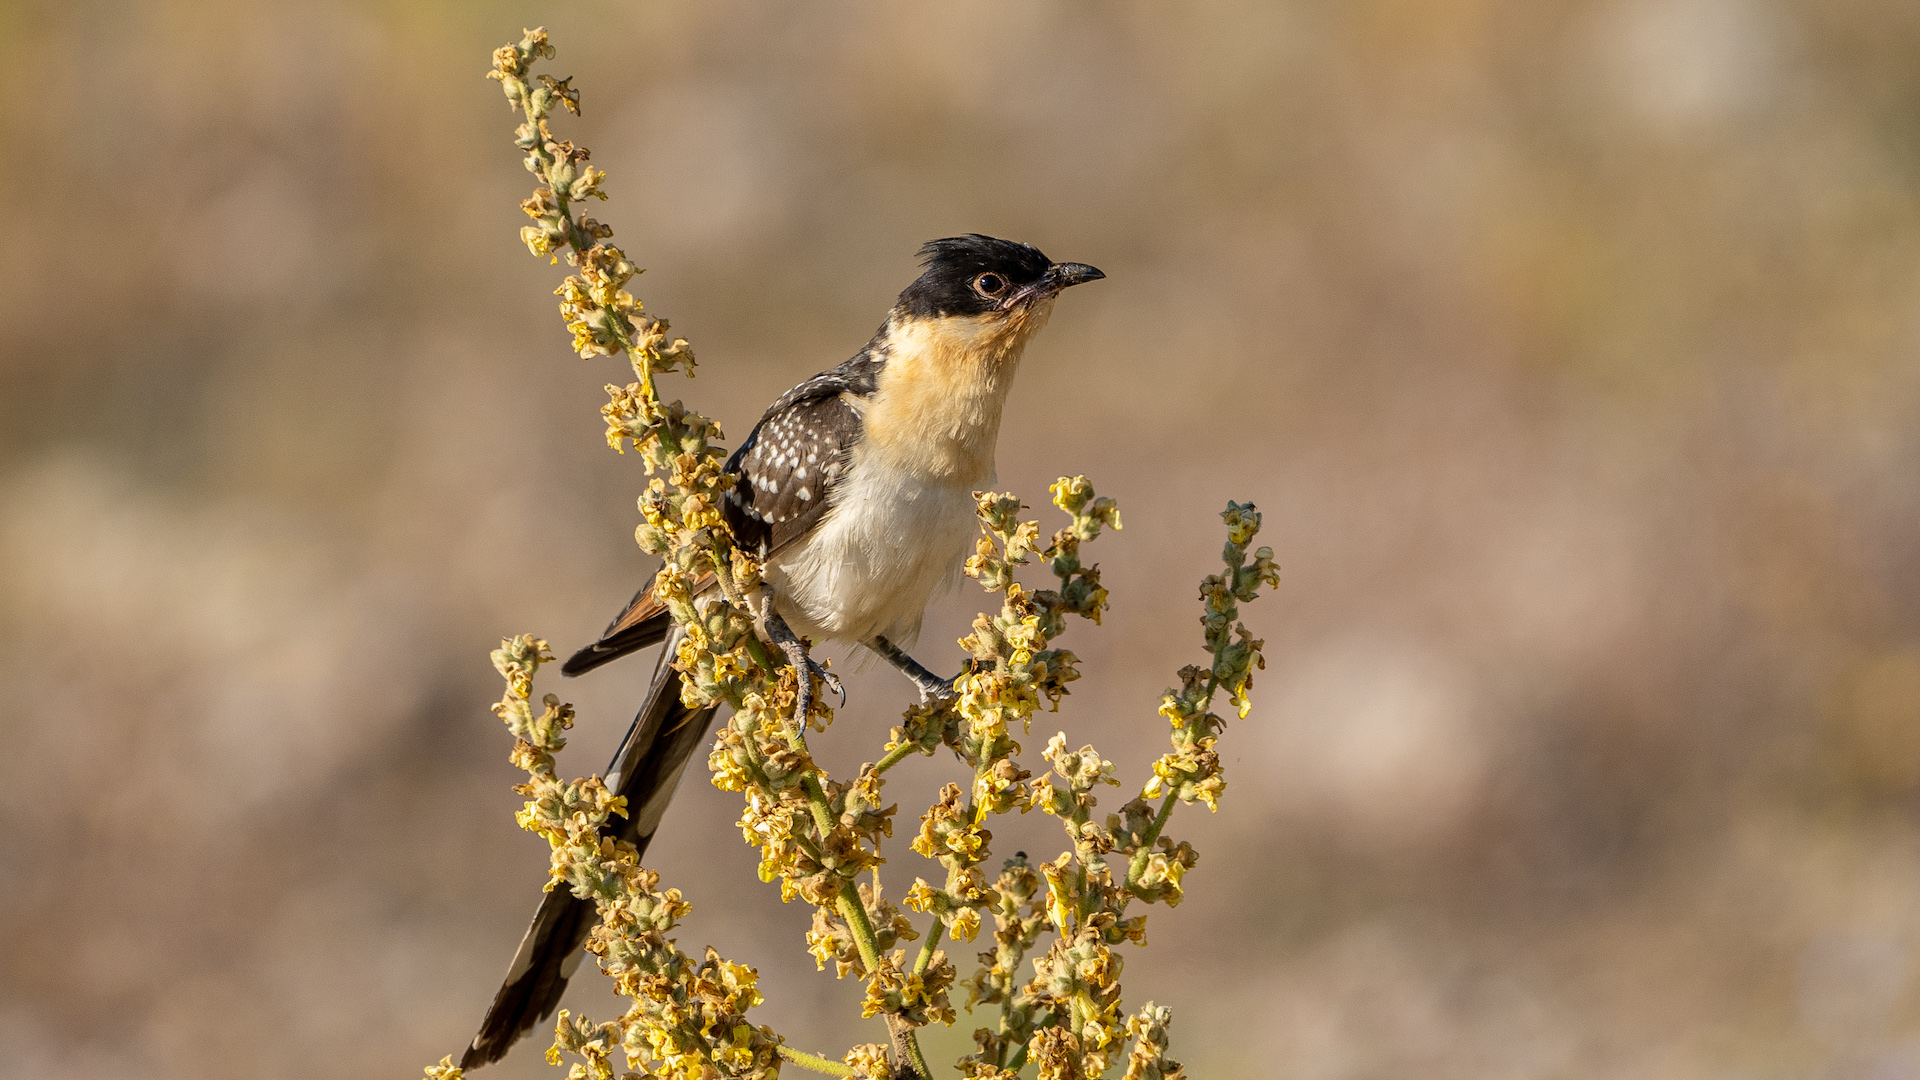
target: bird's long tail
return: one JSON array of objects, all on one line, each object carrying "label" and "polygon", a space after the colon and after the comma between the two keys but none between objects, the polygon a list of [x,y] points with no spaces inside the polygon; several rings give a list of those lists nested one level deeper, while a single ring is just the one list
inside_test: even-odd
[{"label": "bird's long tail", "polygon": [[[583,958],[582,946],[598,918],[593,901],[578,898],[563,884],[546,893],[515,955],[507,975],[460,1065],[471,1069],[499,1060],[516,1041],[555,1012],[567,983]],[[670,638],[648,697],[618,749],[605,777],[610,789],[627,799],[627,816],[610,818],[601,831],[629,841],[643,854],[690,758],[703,742],[714,717],[715,709],[690,710],[681,703],[681,676],[665,660],[673,654],[678,634]]]}]

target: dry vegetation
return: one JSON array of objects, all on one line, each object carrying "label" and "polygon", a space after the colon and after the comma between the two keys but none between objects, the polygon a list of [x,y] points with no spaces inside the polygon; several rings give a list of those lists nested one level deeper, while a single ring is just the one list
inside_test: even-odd
[{"label": "dry vegetation", "polygon": [[[594,904],[599,921],[585,945],[628,1004],[615,1019],[599,1023],[560,1009],[548,1061],[574,1057],[570,1080],[768,1078],[791,1066],[872,1080],[961,1074],[974,1080],[1015,1080],[1030,1062],[1041,1080],[1096,1080],[1120,1063],[1126,1080],[1184,1080],[1182,1066],[1167,1056],[1171,1010],[1149,1001],[1131,1016],[1123,1010],[1121,945],[1145,946],[1148,917],[1132,904],[1178,906],[1199,853],[1165,831],[1176,805],[1200,803],[1215,811],[1227,785],[1217,742],[1227,723],[1210,709],[1220,694],[1244,720],[1262,645],[1238,619],[1239,606],[1279,583],[1271,548],[1248,549],[1262,522],[1254,506],[1228,502],[1223,571],[1200,582],[1207,666],[1185,665],[1157,711],[1171,723],[1171,749],[1156,759],[1140,793],[1114,813],[1096,815],[1099,788],[1123,783],[1092,744],[1070,751],[1064,731],[1047,740],[1040,777],[1022,765],[1022,745],[1043,702],[1057,709],[1081,674],[1076,654],[1054,646],[1070,614],[1099,624],[1110,595],[1080,549],[1121,522],[1117,505],[1076,476],[1052,484],[1053,503],[1070,518],[1044,548],[1017,495],[975,491],[981,536],[964,572],[1001,601],[960,640],[966,664],[944,692],[908,708],[876,757],[839,782],[815,758],[807,733],[826,733],[835,716],[824,691],[840,687],[773,610],[761,563],[727,527],[719,508],[733,484],[717,423],[659,395],[657,375],[694,368],[693,352],[625,288],[640,271],[584,207],[608,196],[588,149],[553,132],[551,118],[581,109],[578,89],[537,69],[556,52],[543,28],[495,51],[491,74],[524,120],[514,138],[539,186],[520,206],[532,221],[520,234],[530,252],[573,269],[555,292],[578,355],[625,357],[636,381],[606,388],[606,442],[623,455],[630,446],[651,478],[639,498],[638,547],[663,561],[650,587],[679,627],[670,643],[685,705],[727,709],[708,762],[714,787],[744,795],[739,834],[761,854],[756,876],[815,909],[804,940],[818,967],[862,984],[861,1018],[882,1018],[892,1047],[865,1042],[836,1057],[806,1052],[747,1013],[764,1002],[757,970],[708,950],[697,962],[672,937],[692,907],[640,861],[640,849],[601,830],[629,807],[598,775],[564,781],[556,768],[576,711],[549,693],[536,713],[532,680],[550,656],[544,639],[517,635],[491,654],[508,690],[494,709],[516,738],[510,761],[528,774],[518,823],[550,844],[548,889],[565,888]],[[939,885],[916,876],[903,905],[930,917],[920,926],[888,898],[881,871],[898,804],[888,805],[885,774],[914,755],[946,757],[972,770],[967,784],[945,783],[924,815],[911,849],[946,870]],[[975,972],[960,984],[986,1020],[953,1073],[928,1063],[917,1029],[954,1025],[957,970],[940,943],[973,942],[987,917],[995,927]],[[1034,863],[1018,851],[989,876],[997,820],[1017,808],[1059,818],[1069,842],[1058,858]],[[1035,591],[1017,576],[1038,555],[1059,586]],[[449,1055],[425,1071],[429,1080],[462,1080]]]},{"label": "dry vegetation", "polygon": [[[1113,276],[1056,318],[1023,366],[1003,432],[1000,487],[1037,493],[1061,473],[1088,473],[1127,510],[1127,531],[1099,557],[1116,604],[1108,628],[1072,640],[1085,672],[1059,723],[1137,777],[1165,744],[1163,627],[1191,618],[1191,582],[1162,580],[1215,554],[1190,528],[1230,495],[1258,502],[1286,578],[1269,617],[1265,697],[1228,734],[1229,808],[1192,817],[1204,880],[1126,973],[1176,1012],[1177,1054],[1195,1077],[1867,1077],[1915,1069],[1920,895],[1920,321],[1920,10],[1895,0],[1152,4],[603,4],[531,15],[505,6],[153,2],[0,6],[18,91],[0,105],[11,221],[0,255],[0,640],[23,662],[0,795],[0,1057],[10,1078],[406,1075],[468,1034],[519,935],[545,847],[506,820],[514,774],[473,707],[498,690],[480,657],[506,628],[537,627],[560,648],[586,641],[651,569],[629,542],[635,467],[596,444],[603,372],[559,358],[549,269],[516,248],[521,177],[501,163],[501,107],[474,70],[503,27],[546,20],[596,95],[579,131],[644,222],[645,292],[703,352],[698,396],[734,432],[777,393],[865,341],[924,239],[976,228],[1088,259]],[[795,941],[809,913],[740,883],[759,859],[736,839],[737,796],[688,783],[649,857],[696,905],[704,943],[759,963],[766,1024],[822,1048],[866,1040],[854,984],[823,981]],[[568,754],[603,760],[646,673],[569,684],[582,716]],[[835,739],[876,746],[911,691],[880,670],[853,673]],[[923,639],[964,635],[977,593],[941,606]],[[995,845],[1036,850],[1058,824],[1026,816]],[[617,1004],[596,975],[567,1004],[600,1015]],[[550,1076],[525,1050],[486,1077]],[[911,758],[895,775],[933,783],[944,763]]]}]

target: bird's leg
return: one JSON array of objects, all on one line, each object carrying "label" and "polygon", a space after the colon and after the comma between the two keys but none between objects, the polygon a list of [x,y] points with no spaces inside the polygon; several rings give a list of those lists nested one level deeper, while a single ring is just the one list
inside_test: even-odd
[{"label": "bird's leg", "polygon": [[812,678],[817,677],[840,697],[841,705],[845,705],[845,690],[838,677],[810,657],[806,644],[791,629],[773,607],[772,585],[762,583],[758,619],[762,631],[767,640],[780,649],[797,673],[797,694],[795,708],[795,721],[804,731],[811,704]]},{"label": "bird's leg", "polygon": [[957,696],[952,684],[959,676],[948,680],[936,675],[904,651],[882,636],[877,635],[864,642],[866,646],[904,674],[919,688],[923,701],[952,700]]}]

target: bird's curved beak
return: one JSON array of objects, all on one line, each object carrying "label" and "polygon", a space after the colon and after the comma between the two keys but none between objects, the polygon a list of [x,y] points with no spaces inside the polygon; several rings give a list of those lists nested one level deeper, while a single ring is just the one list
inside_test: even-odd
[{"label": "bird's curved beak", "polygon": [[1011,308],[1018,304],[1054,295],[1067,287],[1104,278],[1105,274],[1094,266],[1078,263],[1054,263],[1039,280],[1021,289],[1003,301],[1003,308]]},{"label": "bird's curved beak", "polygon": [[1056,263],[1049,267],[1044,280],[1051,284],[1054,292],[1067,287],[1104,278],[1105,274],[1097,268],[1090,265],[1078,263]]}]

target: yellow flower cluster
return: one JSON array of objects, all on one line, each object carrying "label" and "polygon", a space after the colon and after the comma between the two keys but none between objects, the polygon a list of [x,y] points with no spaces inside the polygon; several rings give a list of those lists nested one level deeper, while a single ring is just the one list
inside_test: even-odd
[{"label": "yellow flower cluster", "polygon": [[[981,1077],[1033,1060],[1042,1077],[1099,1077],[1128,1038],[1135,1044],[1127,1064],[1130,1077],[1179,1077],[1179,1066],[1164,1058],[1167,1010],[1153,1008],[1124,1022],[1120,1013],[1122,960],[1112,949],[1127,940],[1144,945],[1146,916],[1127,916],[1131,901],[1180,903],[1184,875],[1198,862],[1192,845],[1161,836],[1176,803],[1200,801],[1213,808],[1225,787],[1215,743],[1224,723],[1208,711],[1214,694],[1223,688],[1244,716],[1254,668],[1261,666],[1260,645],[1237,620],[1239,603],[1253,600],[1262,586],[1278,584],[1270,548],[1246,554],[1261,521],[1253,507],[1229,503],[1225,571],[1203,582],[1205,644],[1215,663],[1181,670],[1182,690],[1168,692],[1162,711],[1174,719],[1173,750],[1159,760],[1143,793],[1097,824],[1093,816],[1096,787],[1117,783],[1112,766],[1091,745],[1070,751],[1064,732],[1053,737],[1041,753],[1052,769],[1029,785],[1025,805],[1061,819],[1070,848],[1037,868],[1047,887],[1040,893],[1024,860],[1008,863],[986,903],[996,920],[996,948],[979,956],[984,967],[966,982],[976,1002],[1002,1004],[1000,1029],[976,1031],[977,1050],[961,1063]],[[1077,548],[1063,532],[1046,554],[1063,581],[1056,607],[1092,613],[1106,592],[1078,571]],[[1077,480],[1055,486],[1055,501],[1075,516],[1074,539],[1090,539],[1113,510]],[[1044,927],[1057,935],[1048,950],[1033,961],[1035,977],[1016,990],[1013,973]],[[998,532],[1009,537],[1027,535],[1002,523]],[[1002,508],[983,504],[983,521]]]},{"label": "yellow flower cluster", "polygon": [[978,954],[981,966],[965,983],[969,992],[969,1008],[981,1004],[1002,1006],[1002,1030],[976,1029],[974,1036],[978,1049],[968,1062],[987,1069],[1007,1060],[1031,1030],[1033,1003],[1017,990],[1019,966],[1049,923],[1046,911],[1047,892],[1041,891],[1041,879],[1022,853],[1007,861],[989,893],[987,909],[995,919],[994,949]]},{"label": "yellow flower cluster", "polygon": [[565,247],[567,261],[579,270],[555,290],[576,351],[583,357],[628,353],[644,384],[651,388],[651,373],[694,363],[684,340],[667,338],[667,323],[644,315],[642,306],[623,286],[640,271],[618,248],[605,243],[613,229],[589,217],[575,216],[570,204],[590,198],[605,199],[603,172],[587,164],[590,151],[554,137],[546,119],[556,104],[578,115],[580,97],[567,81],[539,75],[537,83],[527,81],[534,63],[555,54],[544,30],[528,31],[519,43],[496,49],[490,78],[500,82],[510,104],[528,117],[515,131],[515,144],[525,152],[525,167],[542,181],[542,187],[520,205],[533,223],[521,229],[522,240],[534,254],[560,259],[552,253]]},{"label": "yellow flower cluster", "polygon": [[852,1048],[844,1057],[845,1064],[850,1067],[853,1076],[866,1080],[892,1080],[893,1072],[884,1046],[876,1044],[865,1044]]},{"label": "yellow flower cluster", "polygon": [[1183,687],[1165,693],[1159,711],[1173,724],[1173,750],[1154,762],[1154,777],[1143,792],[1148,799],[1168,791],[1184,802],[1201,801],[1214,811],[1225,788],[1224,772],[1214,748],[1225,721],[1207,710],[1215,691],[1225,689],[1242,719],[1247,715],[1254,668],[1264,668],[1262,645],[1238,620],[1238,603],[1255,600],[1262,585],[1278,586],[1278,572],[1271,548],[1262,547],[1248,560],[1247,546],[1260,527],[1261,517],[1252,505],[1231,503],[1222,515],[1230,532],[1223,554],[1227,572],[1205,578],[1199,590],[1206,609],[1202,619],[1206,650],[1214,656],[1211,668],[1185,667],[1178,673]]},{"label": "yellow flower cluster", "polygon": [[[511,105],[526,114],[514,140],[541,186],[521,206],[534,223],[521,232],[530,250],[577,268],[557,289],[561,311],[581,356],[625,354],[637,381],[608,389],[608,442],[621,451],[631,442],[653,478],[640,499],[639,545],[666,558],[655,589],[685,630],[676,659],[690,704],[733,703],[770,694],[774,667],[760,648],[744,592],[759,586],[758,566],[735,549],[717,508],[726,484],[718,425],[675,402],[663,407],[654,391],[655,372],[692,368],[692,354],[624,288],[639,271],[610,240],[612,229],[574,210],[585,198],[603,198],[604,174],[588,165],[588,150],[554,137],[547,120],[556,105],[578,114],[580,98],[567,81],[533,76],[532,66],[554,52],[543,30],[496,51],[490,78],[500,81]],[[689,909],[677,889],[660,890],[657,874],[640,866],[632,846],[600,835],[600,825],[626,807],[597,778],[563,783],[554,774],[552,754],[560,749],[573,711],[549,696],[536,716],[528,699],[534,670],[549,657],[536,639],[520,638],[505,643],[494,659],[510,687],[498,710],[517,738],[513,760],[530,773],[519,821],[552,845],[551,888],[562,885],[596,901],[600,922],[586,945],[632,1005],[621,1019],[599,1026],[563,1013],[552,1055],[568,1052],[579,1058],[569,1075],[597,1080],[615,1075],[609,1059],[615,1048],[655,1075],[687,1078],[776,1076],[784,1049],[777,1034],[747,1022],[744,1013],[760,1001],[754,970],[712,953],[696,964],[665,937]],[[701,578],[716,575],[727,603],[695,600]]]},{"label": "yellow flower cluster", "polygon": [[[982,535],[965,571],[1001,601],[961,641],[971,660],[947,695],[909,708],[878,760],[837,782],[812,757],[806,735],[828,730],[833,712],[821,702],[822,676],[771,611],[759,564],[735,546],[718,508],[727,485],[719,424],[656,395],[655,373],[693,368],[693,354],[625,288],[640,271],[578,205],[607,196],[586,149],[554,137],[547,120],[556,108],[579,113],[579,92],[532,69],[554,49],[539,29],[495,53],[491,75],[526,118],[514,137],[540,187],[521,205],[532,222],[520,233],[529,250],[574,268],[556,292],[579,355],[626,355],[636,381],[607,388],[606,441],[617,450],[636,449],[650,478],[640,497],[636,543],[664,561],[652,589],[681,628],[673,659],[689,707],[729,706],[708,761],[715,786],[742,794],[741,836],[760,851],[760,877],[815,908],[806,946],[820,967],[863,979],[862,1016],[884,1018],[892,1045],[858,1045],[838,1061],[796,1051],[745,1014],[761,1001],[755,970],[707,951],[697,963],[668,938],[690,906],[640,863],[632,846],[600,835],[603,824],[627,808],[597,777],[562,781],[554,768],[574,711],[550,695],[533,708],[533,675],[550,657],[538,638],[511,638],[493,657],[509,688],[496,710],[516,739],[511,759],[529,775],[517,820],[551,844],[550,887],[595,899],[601,921],[587,945],[630,1005],[619,1019],[601,1024],[562,1011],[550,1059],[574,1056],[568,1080],[612,1080],[616,1050],[643,1076],[770,1080],[784,1063],[869,1080],[931,1074],[913,1035],[919,1025],[954,1022],[955,969],[939,946],[944,937],[972,942],[992,916],[992,946],[965,985],[969,1006],[999,1006],[998,1024],[975,1030],[976,1051],[958,1064],[971,1080],[1014,1080],[1030,1061],[1044,1080],[1099,1078],[1125,1052],[1127,1080],[1184,1080],[1179,1065],[1165,1058],[1170,1011],[1150,1004],[1131,1018],[1121,1014],[1121,942],[1144,943],[1145,915],[1127,916],[1131,901],[1178,903],[1196,852],[1161,835],[1178,802],[1217,803],[1225,785],[1215,744],[1225,724],[1208,709],[1221,690],[1244,717],[1261,646],[1238,621],[1238,606],[1278,581],[1270,550],[1246,551],[1261,522],[1253,507],[1228,504],[1226,570],[1202,583],[1208,667],[1186,667],[1161,703],[1174,735],[1141,796],[1096,822],[1094,789],[1118,783],[1111,762],[1057,734],[1044,746],[1045,774],[1037,779],[1020,763],[1021,743],[1043,701],[1056,709],[1080,673],[1074,653],[1053,647],[1071,613],[1098,623],[1108,600],[1097,569],[1081,563],[1082,546],[1121,524],[1117,507],[1081,477],[1061,478],[1050,494],[1070,520],[1045,546],[1016,496],[977,492]],[[901,905],[932,918],[924,936],[880,888],[879,868],[897,807],[884,801],[885,773],[907,756],[952,749],[971,772],[968,783],[947,783],[922,818],[910,846],[946,870],[941,885],[917,878]],[[1058,817],[1070,844],[1056,859],[1034,864],[1018,853],[989,881],[990,817],[1018,809]],[[1016,575],[1037,556],[1053,574],[1056,588],[1029,590]],[[450,1059],[427,1069],[428,1080],[461,1080]],[[1047,933],[1054,935],[1023,984],[1020,972]]]},{"label": "yellow flower cluster", "polygon": [[1171,1010],[1149,1001],[1136,1016],[1127,1019],[1126,1034],[1136,1042],[1129,1056],[1123,1080],[1184,1080],[1185,1075],[1181,1064],[1165,1057],[1169,1039],[1167,1029],[1171,1022]]},{"label": "yellow flower cluster", "polygon": [[563,747],[573,710],[548,694],[537,716],[530,703],[536,669],[552,659],[543,640],[522,636],[504,641],[491,657],[508,686],[495,710],[516,737],[513,759],[530,777],[518,790],[528,798],[517,817],[522,826],[547,838],[553,852],[548,889],[563,886],[595,902],[600,920],[586,946],[632,1006],[617,1020],[598,1024],[562,1011],[549,1057],[557,1064],[563,1051],[579,1058],[569,1077],[579,1080],[610,1080],[619,1075],[610,1058],[619,1049],[635,1064],[647,1062],[656,1076],[699,1080],[713,1077],[770,1078],[778,1074],[780,1039],[769,1029],[748,1024],[745,1011],[760,1003],[755,969],[723,959],[710,949],[698,964],[666,937],[691,909],[677,889],[660,890],[658,874],[641,866],[632,844],[602,835],[601,828],[613,814],[625,814],[624,799],[612,795],[598,777],[564,782],[556,776],[553,755]]},{"label": "yellow flower cluster", "polygon": [[[849,784],[835,784],[811,758],[803,735],[808,726],[824,730],[832,715],[822,704],[816,677],[776,665],[761,641],[753,600],[763,589],[758,564],[734,545],[719,510],[727,485],[718,425],[677,403],[660,404],[652,376],[694,363],[685,340],[669,337],[667,323],[647,315],[625,286],[639,270],[610,243],[611,228],[573,212],[573,203],[603,194],[604,175],[587,164],[587,150],[554,138],[545,119],[557,104],[578,113],[578,96],[565,81],[530,80],[532,63],[553,53],[544,33],[536,31],[496,54],[494,76],[529,120],[515,132],[528,168],[545,183],[522,207],[535,222],[522,235],[536,255],[561,251],[578,272],[560,285],[561,309],[580,355],[626,354],[638,381],[609,388],[603,412],[609,444],[622,451],[631,443],[653,477],[639,499],[638,545],[666,561],[653,587],[683,630],[672,662],[683,675],[683,698],[688,706],[728,705],[734,710],[708,761],[717,786],[744,794],[741,835],[761,850],[761,877],[779,881],[784,899],[799,897],[817,906],[841,974],[856,973],[869,980],[869,998],[889,1003],[885,1011],[917,1018],[924,1013],[884,982],[882,952],[898,935],[889,904],[863,904],[856,878],[879,864],[879,840],[891,833],[892,808],[879,805],[879,771],[864,772]],[[695,599],[711,574],[724,600]]]}]

